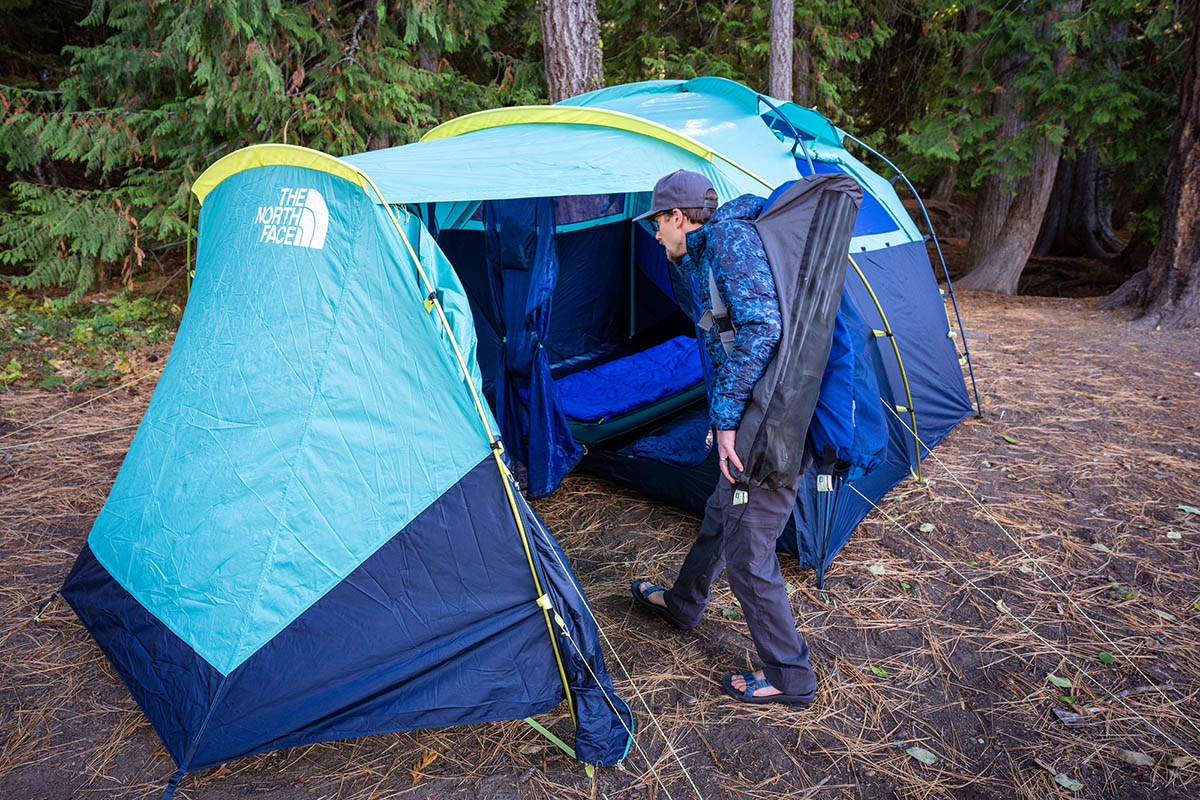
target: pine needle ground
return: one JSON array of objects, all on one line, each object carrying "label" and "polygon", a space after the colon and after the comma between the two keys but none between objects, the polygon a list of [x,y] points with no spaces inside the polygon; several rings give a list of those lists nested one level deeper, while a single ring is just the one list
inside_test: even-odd
[{"label": "pine needle ground", "polygon": [[[717,684],[721,673],[756,663],[745,624],[723,580],[700,628],[676,633],[633,607],[627,587],[635,576],[671,580],[698,521],[612,484],[576,475],[536,507],[570,558],[614,650],[604,651],[618,691],[635,708],[639,743],[622,768],[599,769],[594,779],[520,721],[377,736],[268,753],[188,776],[177,798],[543,798],[689,798],[739,798],[1189,798],[1200,793],[1200,724],[1200,516],[1184,508],[1200,508],[1200,338],[1194,333],[1141,332],[1086,301],[960,295],[986,415],[957,428],[924,464],[925,482],[905,481],[870,515],[835,562],[822,591],[785,555],[783,565],[798,623],[810,642],[820,682],[817,704],[806,710],[743,706],[724,697]],[[17,429],[80,403],[87,395],[13,391],[0,395],[0,758],[0,798],[156,797],[175,765],[100,652],[61,599],[34,617],[68,571],[115,477],[165,354],[165,345],[147,352],[131,372],[147,380],[21,432]],[[570,741],[570,722],[562,706],[542,721]],[[929,766],[909,753],[915,746],[937,756]]]}]

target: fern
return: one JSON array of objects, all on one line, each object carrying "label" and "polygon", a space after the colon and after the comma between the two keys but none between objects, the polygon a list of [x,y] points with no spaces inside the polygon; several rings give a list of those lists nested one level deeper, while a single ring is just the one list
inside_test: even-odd
[{"label": "fern", "polygon": [[[409,141],[436,121],[431,99],[440,95],[438,115],[468,112],[517,96],[534,99],[528,91],[488,76],[487,26],[500,23],[508,0],[466,0],[457,4],[360,2],[344,3],[322,0],[297,5],[273,0],[232,0],[220,3],[147,3],[128,0],[96,0],[82,23],[101,34],[94,43],[65,47],[70,69],[54,89],[0,86],[0,164],[17,178],[0,197],[0,263],[17,271],[16,285],[27,288],[66,287],[68,303],[110,277],[128,282],[143,265],[148,247],[186,238],[188,185],[218,156],[251,143],[272,141],[306,145],[336,155]],[[434,73],[417,67],[419,51],[431,47],[444,54],[475,46],[479,83],[450,68]]]}]

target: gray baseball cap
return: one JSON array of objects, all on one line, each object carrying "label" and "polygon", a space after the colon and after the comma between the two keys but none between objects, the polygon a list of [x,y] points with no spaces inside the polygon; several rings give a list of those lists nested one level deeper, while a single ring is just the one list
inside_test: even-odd
[{"label": "gray baseball cap", "polygon": [[653,193],[650,211],[635,218],[635,221],[650,218],[657,214],[677,208],[717,208],[716,200],[706,199],[707,192],[714,189],[710,180],[702,174],[680,169],[663,177],[656,183]]}]

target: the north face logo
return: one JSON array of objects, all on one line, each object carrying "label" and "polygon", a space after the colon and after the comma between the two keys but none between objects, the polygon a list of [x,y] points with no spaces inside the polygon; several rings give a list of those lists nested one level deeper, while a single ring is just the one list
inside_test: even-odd
[{"label": "the north face logo", "polygon": [[323,249],[328,226],[329,212],[322,195],[316,189],[296,188],[282,188],[278,205],[260,206],[253,222],[262,227],[258,242]]}]

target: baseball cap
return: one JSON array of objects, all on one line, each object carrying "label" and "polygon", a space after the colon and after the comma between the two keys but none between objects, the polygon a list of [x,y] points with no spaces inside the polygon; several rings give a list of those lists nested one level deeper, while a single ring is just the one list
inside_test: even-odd
[{"label": "baseball cap", "polygon": [[650,211],[635,218],[635,221],[649,218],[659,213],[677,208],[717,208],[716,200],[706,199],[706,193],[714,188],[710,180],[702,174],[680,169],[663,177],[656,183],[653,193]]}]

